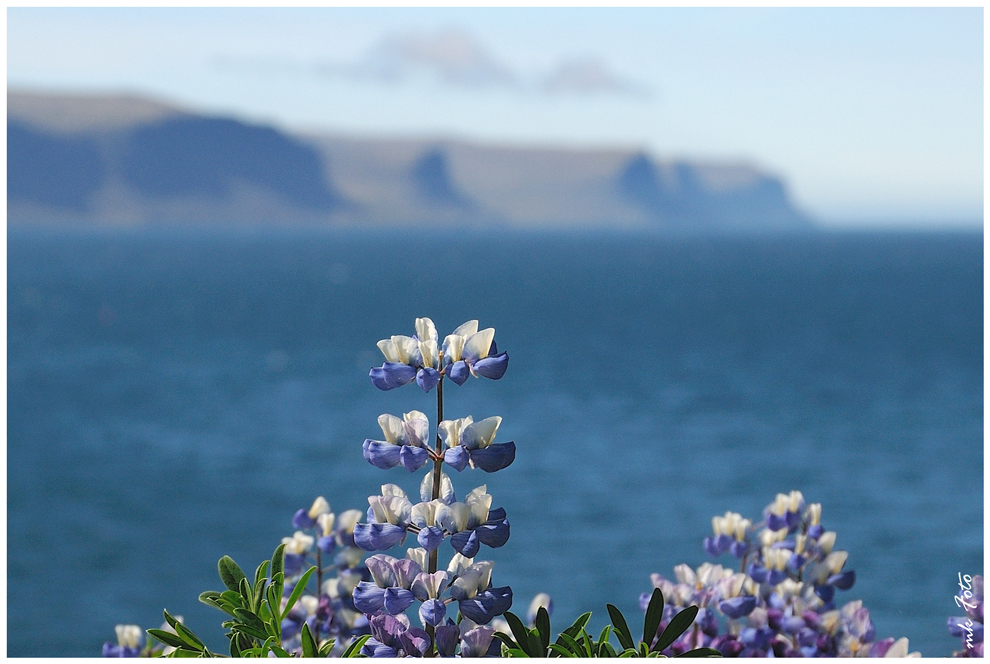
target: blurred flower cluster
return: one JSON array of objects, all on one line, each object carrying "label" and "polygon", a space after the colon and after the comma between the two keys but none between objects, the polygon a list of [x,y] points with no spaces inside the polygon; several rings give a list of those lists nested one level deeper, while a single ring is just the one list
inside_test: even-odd
[{"label": "blurred flower cluster", "polygon": [[[730,556],[737,561],[730,567],[706,562],[695,570],[684,563],[675,567],[673,581],[654,573],[651,578],[654,587],[660,589],[667,601],[660,626],[666,625],[677,611],[694,604],[701,607],[690,630],[663,652],[672,656],[699,647],[711,647],[731,657],[850,657],[854,656],[889,657],[921,656],[908,651],[908,639],[876,638],[876,629],[862,601],[837,602],[837,591],[846,591],[855,583],[855,572],[845,568],[848,552],[835,549],[836,533],[825,529],[821,522],[821,504],[806,505],[801,492],[793,491],[789,494],[779,494],[765,509],[759,524],[732,512],[712,518],[713,536],[704,538],[703,547],[712,557]],[[641,608],[645,611],[651,594],[641,595]]]},{"label": "blurred flower cluster", "polygon": [[984,657],[983,630],[984,608],[983,594],[983,579],[981,575],[970,576],[959,573],[959,590],[955,598],[955,604],[965,612],[965,616],[956,616],[948,618],[948,629],[951,634],[961,639],[962,650],[954,652],[955,657]]}]

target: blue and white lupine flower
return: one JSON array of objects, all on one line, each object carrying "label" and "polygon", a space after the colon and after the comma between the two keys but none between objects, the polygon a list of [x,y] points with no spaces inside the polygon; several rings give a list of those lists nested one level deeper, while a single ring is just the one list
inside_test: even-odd
[{"label": "blue and white lupine flower", "polygon": [[470,375],[484,377],[497,380],[503,376],[507,367],[508,357],[506,353],[498,353],[494,338],[495,328],[488,328],[478,331],[478,320],[470,320],[460,326],[445,338],[443,345],[443,358],[446,374],[455,384],[462,385]]},{"label": "blue and white lupine flower", "polygon": [[486,656],[491,645],[496,630],[490,626],[482,625],[463,632],[461,636],[461,656],[468,658],[478,658]]},{"label": "blue and white lupine flower", "polygon": [[437,520],[437,516],[440,510],[446,506],[440,499],[419,503],[413,506],[410,515],[411,523],[418,528],[417,541],[426,551],[431,552],[437,548],[443,540],[445,535],[442,527]]},{"label": "blue and white lupine flower", "polygon": [[142,645],[144,633],[138,625],[116,625],[115,630],[117,638],[117,645],[108,642],[104,643],[102,651],[102,657],[139,657]]},{"label": "blue and white lupine flower", "polygon": [[378,346],[386,360],[382,367],[372,368],[369,374],[374,385],[382,390],[390,390],[409,383],[415,380],[425,392],[429,392],[441,379],[438,345],[438,336],[433,322],[428,318],[418,318],[415,322],[416,334],[411,337],[400,335],[378,341]]},{"label": "blue and white lupine flower", "polygon": [[374,582],[359,581],[353,593],[355,607],[367,614],[373,614],[383,610],[391,615],[399,614],[406,610],[416,598],[410,588],[414,580],[422,571],[417,562],[408,558],[400,559],[381,554],[368,557],[366,564]]},{"label": "blue and white lupine flower", "polygon": [[394,484],[382,485],[382,495],[369,497],[368,523],[356,524],[354,528],[354,538],[356,545],[367,551],[381,551],[386,550],[399,543],[404,539],[410,520],[412,505],[404,491]]},{"label": "blue and white lupine flower", "polygon": [[314,527],[317,517],[330,512],[330,505],[323,496],[319,496],[308,510],[304,509],[297,510],[292,519],[292,524],[294,528],[301,529],[306,529]]},{"label": "blue and white lupine flower", "polygon": [[444,461],[460,472],[469,464],[472,468],[478,468],[490,473],[503,469],[513,462],[515,455],[515,442],[499,443],[493,442],[502,418],[495,416],[476,422],[469,416],[464,418],[442,421],[438,429],[440,437],[447,447],[444,453]]},{"label": "blue and white lupine flower", "polygon": [[429,459],[429,446],[427,442],[429,435],[429,422],[426,415],[418,411],[411,411],[404,414],[402,419],[389,414],[380,414],[378,421],[386,440],[382,441],[366,439],[363,444],[363,456],[371,464],[382,469],[389,469],[401,463],[408,471],[412,472],[422,467]]},{"label": "blue and white lupine flower", "polygon": [[[450,477],[441,470],[440,493],[439,500],[445,504],[451,504],[456,501],[456,497]],[[422,502],[428,502],[432,500],[434,470],[430,469],[426,474],[420,485],[420,497]]]},{"label": "blue and white lupine flower", "polygon": [[777,494],[775,501],[765,508],[764,513],[767,528],[772,531],[778,531],[785,528],[789,531],[793,530],[800,523],[801,513],[805,506],[804,498],[800,491],[791,491],[790,494]]},{"label": "blue and white lupine flower", "polygon": [[736,558],[743,558],[749,551],[749,545],[747,538],[753,525],[751,520],[743,518],[740,514],[727,511],[723,517],[712,517],[714,537],[705,537],[703,544],[705,549],[711,556],[717,556],[729,550]]},{"label": "blue and white lupine flower", "polygon": [[311,551],[315,541],[314,537],[301,531],[296,531],[292,537],[286,537],[282,539],[282,543],[285,544],[284,553],[285,576],[291,576],[301,570],[305,562],[306,555]]},{"label": "blue and white lupine flower", "polygon": [[451,544],[457,552],[472,559],[482,544],[495,548],[501,547],[508,540],[510,527],[503,508],[490,510],[492,497],[486,492],[486,486],[482,485],[470,492],[463,503],[456,502],[449,505],[443,505],[437,510],[436,517],[437,521],[451,537]]},{"label": "blue and white lupine flower", "polygon": [[417,600],[422,602],[419,611],[420,619],[424,625],[436,626],[442,623],[446,615],[446,603],[439,598],[442,592],[447,588],[448,574],[442,570],[431,574],[422,571],[413,582],[410,588]]},{"label": "blue and white lupine flower", "polygon": [[450,586],[450,597],[457,602],[460,612],[466,617],[479,624],[486,624],[497,615],[501,615],[511,607],[512,592],[510,587],[495,588],[491,587],[491,571],[494,564],[490,561],[482,561],[472,564],[462,571]]}]

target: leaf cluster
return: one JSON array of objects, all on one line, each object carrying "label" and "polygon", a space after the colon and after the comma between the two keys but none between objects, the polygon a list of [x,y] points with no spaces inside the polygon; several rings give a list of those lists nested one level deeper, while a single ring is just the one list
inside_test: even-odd
[{"label": "leaf cluster", "polygon": [[[281,645],[281,623],[287,616],[303,592],[316,567],[312,567],[304,573],[294,586],[283,608],[281,603],[284,587],[284,544],[279,544],[270,560],[264,561],[256,568],[253,584],[230,556],[223,556],[218,563],[218,573],[227,590],[203,592],[199,597],[200,601],[225,613],[231,618],[221,624],[228,631],[230,657],[268,657],[270,652],[277,657],[292,657]],[[161,629],[146,630],[150,636],[175,649],[169,657],[211,657],[220,656],[211,652],[192,631],[165,611],[166,622],[175,630],[175,634]],[[307,624],[303,624],[300,637],[304,657],[328,657],[335,644],[330,638],[321,647]],[[344,655],[352,656],[358,652],[363,642],[355,641]]]},{"label": "leaf cluster", "polygon": [[[596,640],[585,628],[591,616],[590,612],[583,614],[552,643],[549,615],[545,608],[539,608],[533,628],[527,628],[518,617],[510,612],[504,614],[513,635],[495,634],[503,643],[503,655],[510,657],[665,657],[661,653],[690,628],[699,610],[697,606],[688,607],[675,615],[664,630],[659,630],[664,606],[663,594],[659,589],[654,589],[644,620],[642,641],[635,642],[624,616],[615,606],[608,604],[607,608],[611,621],[602,631]],[[722,657],[721,653],[711,648],[698,648],[677,656],[681,657]],[[613,633],[619,643],[619,650],[609,641]]]}]

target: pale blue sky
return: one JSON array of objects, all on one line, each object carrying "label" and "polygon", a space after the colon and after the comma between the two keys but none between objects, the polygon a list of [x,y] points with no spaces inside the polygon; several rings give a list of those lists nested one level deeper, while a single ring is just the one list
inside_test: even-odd
[{"label": "pale blue sky", "polygon": [[685,157],[749,162],[785,177],[796,203],[825,222],[848,225],[865,221],[883,224],[980,223],[983,210],[983,9],[684,9],[662,8],[604,9],[234,9],[8,8],[8,86],[58,91],[137,92],[210,113],[229,113],[290,128],[374,136],[455,137],[494,143],[645,148],[659,158]]}]

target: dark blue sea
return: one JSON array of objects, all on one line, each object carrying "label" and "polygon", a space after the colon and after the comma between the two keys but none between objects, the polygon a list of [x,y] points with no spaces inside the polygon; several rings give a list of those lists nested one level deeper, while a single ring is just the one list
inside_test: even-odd
[{"label": "dark blue sea", "polygon": [[857,572],[857,584],[838,599],[863,599],[881,636],[905,637],[926,656],[947,655],[960,644],[945,632],[959,573],[983,573],[983,237],[981,233],[823,233],[777,237],[667,238],[643,234],[410,233],[238,233],[10,231],[8,237],[7,639],[10,656],[96,656],[119,622],[157,628],[166,606],[222,653],[221,614],[197,602],[200,591],[217,588],[216,560],[225,553],[252,570],[291,530],[290,515],[323,494],[336,511],[367,507],[366,497],[393,481],[414,494],[420,475],[374,469],[361,458],[362,441],[380,435],[379,413],[435,412],[435,399],[414,385],[383,394],[370,385],[368,369],[383,362],[375,342],[393,334],[412,334],[416,316],[432,316],[442,336],[471,317],[496,328],[497,345],[511,357],[505,378],[446,387],[446,416],[504,417],[497,440],[517,442],[516,463],[494,476],[468,471],[453,478],[459,495],[484,482],[513,525],[510,542],[491,553],[497,585],[512,585],[520,613],[537,591],[552,594],[558,630],[586,609],[603,625],[607,601],[634,615],[651,573],[708,561],[701,545],[714,515],[735,510],[756,520],[776,493],[797,489],[824,506],[822,519]]}]

